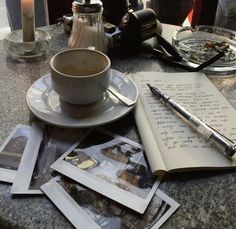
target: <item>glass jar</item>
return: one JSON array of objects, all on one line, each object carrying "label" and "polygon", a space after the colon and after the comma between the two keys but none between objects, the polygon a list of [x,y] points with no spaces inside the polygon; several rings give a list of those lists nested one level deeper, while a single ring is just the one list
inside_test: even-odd
[{"label": "glass jar", "polygon": [[90,0],[92,1],[87,0],[81,1],[77,0],[72,3],[73,20],[73,24],[71,34],[67,45],[71,48],[84,48],[93,47],[97,50],[106,53],[108,48],[108,40],[105,34],[104,29],[102,15],[102,2],[98,0]]}]

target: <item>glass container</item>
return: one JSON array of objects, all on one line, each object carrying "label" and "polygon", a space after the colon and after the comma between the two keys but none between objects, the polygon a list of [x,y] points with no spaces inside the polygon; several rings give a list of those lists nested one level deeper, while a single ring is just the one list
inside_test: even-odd
[{"label": "glass container", "polygon": [[67,45],[71,48],[87,48],[92,47],[99,51],[106,53],[108,48],[108,41],[104,29],[102,15],[102,2],[98,0],[84,1],[79,1],[77,0],[72,3],[73,20],[73,24],[71,34]]},{"label": "glass container", "polygon": [[173,45],[177,48],[186,64],[195,67],[217,54],[219,52],[224,52],[224,56],[204,69],[211,71],[218,72],[230,72],[236,70],[236,32],[231,30],[213,26],[199,25],[201,26],[189,27],[183,27],[175,31],[173,35],[172,40]]}]

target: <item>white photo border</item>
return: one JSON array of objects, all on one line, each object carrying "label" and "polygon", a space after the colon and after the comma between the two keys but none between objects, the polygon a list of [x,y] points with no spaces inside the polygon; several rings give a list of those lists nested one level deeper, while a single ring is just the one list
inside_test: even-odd
[{"label": "white photo border", "polygon": [[[146,198],[144,199],[134,194],[122,189],[115,186],[105,181],[95,177],[87,172],[80,169],[80,170],[70,163],[63,159],[80,144],[77,142],[57,160],[51,165],[51,168],[64,175],[69,177],[77,182],[82,184],[95,191],[121,204],[138,212],[142,214],[147,207],[160,183],[161,177],[158,177],[154,183]],[[142,145],[131,140],[98,127],[97,128],[91,129],[84,138],[85,139],[87,135],[94,130],[97,130],[103,133],[113,137],[118,138],[124,142],[143,149]]]},{"label": "white photo border", "polygon": [[[42,190],[57,207],[67,218],[76,228],[95,228],[101,229],[99,225],[91,219],[91,218],[80,206],[65,190],[58,182],[61,178],[61,176],[57,176],[48,182],[41,186]],[[157,229],[161,227],[178,208],[179,208],[180,204],[159,189],[157,189],[154,194],[157,196],[171,207],[162,215],[160,219],[157,220],[151,228],[152,229]]]},{"label": "white photo border", "polygon": [[[0,168],[0,181],[11,183],[13,183],[14,182],[17,171],[17,170],[10,169]],[[31,126],[21,124],[17,124],[14,129],[13,129],[9,135],[2,144],[0,148],[0,154],[2,151],[11,139],[14,136],[18,129],[20,129],[24,128],[29,129],[29,132],[31,132]],[[30,136],[30,134],[26,143],[25,148],[23,152],[22,156],[23,158],[24,153],[26,150],[28,142]]]},{"label": "white photo border", "polygon": [[91,228],[98,229],[100,228],[82,209],[71,197],[57,181],[61,178],[58,176],[41,186],[41,188],[43,191],[49,198],[58,208],[70,221],[76,228]]},{"label": "white photo border", "polygon": [[[59,127],[51,126],[46,124],[42,122],[36,122],[32,124],[31,135],[29,139],[29,141],[22,157],[22,159],[15,177],[10,193],[14,195],[23,194],[43,194],[43,193],[39,186],[35,189],[33,188],[31,189],[32,180],[35,169],[39,154],[40,149],[42,142],[44,139],[45,128],[61,128]],[[73,143],[77,141],[84,136],[84,130],[79,130],[79,128],[76,132],[77,134],[73,136],[77,139],[75,141],[74,138],[68,147],[72,145]],[[75,128],[70,130],[75,131]],[[64,141],[63,144],[65,143]]]},{"label": "white photo border", "polygon": [[42,194],[44,193],[40,190],[29,190],[29,187],[32,176],[37,158],[40,146],[43,133],[44,124],[42,123],[33,123],[32,126],[30,138],[29,138],[27,146],[22,157],[22,159],[15,177],[10,193],[13,194]]}]

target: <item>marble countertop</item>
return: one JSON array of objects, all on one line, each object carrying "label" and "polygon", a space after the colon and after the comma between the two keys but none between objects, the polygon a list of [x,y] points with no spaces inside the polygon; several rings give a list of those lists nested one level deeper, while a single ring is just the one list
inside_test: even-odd
[{"label": "marble countertop", "polygon": [[[216,171],[205,172],[195,172],[172,174],[166,177],[160,185],[160,189],[178,202],[181,206],[162,227],[167,229],[174,228],[236,228],[236,222],[235,218],[236,212],[236,170]],[[0,83],[1,87],[0,94],[0,145],[17,124],[30,124],[35,119],[28,109],[25,99],[27,90],[34,81],[43,76],[49,72],[49,61],[51,56],[67,47],[68,35],[65,34],[62,27],[57,27],[56,25],[45,28],[52,36],[52,47],[46,59],[37,62],[27,63],[9,59],[1,46],[0,51]],[[71,224],[49,200],[44,196],[30,196],[12,197],[9,192],[12,185],[0,182],[0,228],[73,228]],[[117,55],[111,55],[112,68],[125,73],[135,73],[139,71],[157,71],[174,72],[178,70],[166,66],[155,58],[148,54],[136,52],[131,54],[125,53]],[[140,142],[140,138],[138,134],[132,114],[132,113],[114,123],[106,126],[110,130],[136,141]],[[225,77],[216,77],[210,74],[209,77],[236,109],[236,78],[232,75]],[[163,32],[167,34],[172,32],[175,27],[165,26]]]}]

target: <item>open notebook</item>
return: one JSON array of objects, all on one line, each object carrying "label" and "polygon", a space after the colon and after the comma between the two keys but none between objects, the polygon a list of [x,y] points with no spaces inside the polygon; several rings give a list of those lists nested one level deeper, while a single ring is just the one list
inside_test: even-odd
[{"label": "open notebook", "polygon": [[177,116],[164,105],[150,91],[146,83],[148,83],[159,88],[162,92],[166,94],[188,110],[190,112],[210,125],[232,140],[236,142],[236,111],[232,106],[203,73],[170,73],[148,72],[141,72],[133,75],[133,78],[137,85],[140,95],[139,100],[135,109],[135,118],[146,153],[153,174],[157,175],[166,172],[189,170],[196,170],[226,168],[236,166],[236,155],[231,158],[227,157],[222,153],[210,146],[204,139],[199,136]]}]

